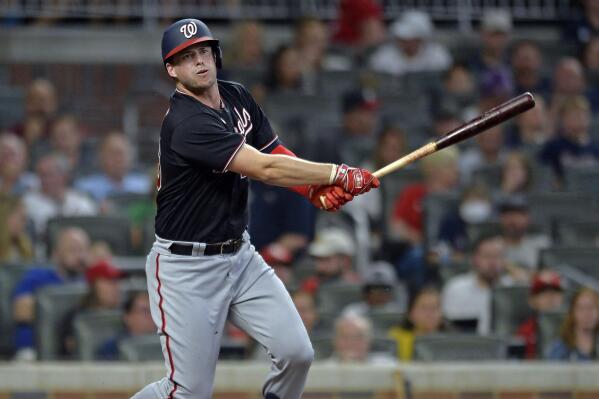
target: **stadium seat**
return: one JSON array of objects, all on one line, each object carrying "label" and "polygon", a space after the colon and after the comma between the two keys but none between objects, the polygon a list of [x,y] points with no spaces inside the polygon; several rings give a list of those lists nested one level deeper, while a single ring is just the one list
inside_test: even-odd
[{"label": "stadium seat", "polygon": [[145,272],[146,256],[114,256],[112,259],[112,263],[119,269],[126,272],[130,273],[141,272]]},{"label": "stadium seat", "polygon": [[405,317],[405,313],[388,311],[373,311],[368,314],[368,317],[371,321],[374,329],[376,333],[382,334],[386,334],[390,328],[400,325]]},{"label": "stadium seat", "polygon": [[599,264],[597,261],[599,258],[599,248],[587,247],[551,247],[540,251],[540,258],[541,266],[545,268],[556,268],[562,265],[566,265],[574,268],[595,278],[599,278]]},{"label": "stadium seat", "polygon": [[453,261],[447,265],[442,265],[439,269],[439,271],[441,278],[444,282],[457,275],[469,272],[471,270],[471,266],[468,261],[459,262]]},{"label": "stadium seat", "polygon": [[259,67],[237,67],[229,68],[228,66],[227,70],[228,80],[240,83],[250,90],[254,86],[263,82],[266,73],[265,68]]},{"label": "stadium seat", "polygon": [[55,360],[59,358],[60,343],[59,330],[67,314],[75,309],[81,302],[83,298],[88,292],[88,286],[83,283],[68,283],[68,284],[48,286],[39,290],[36,295],[36,313],[35,328],[37,339],[37,344],[38,358],[41,360]]},{"label": "stadium seat", "polygon": [[414,346],[414,356],[415,360],[426,361],[471,361],[494,360],[503,360],[507,358],[507,344],[505,340],[500,338],[487,336],[480,336],[472,334],[439,334],[435,335],[421,336],[416,338]]},{"label": "stadium seat", "polygon": [[13,331],[14,326],[12,313],[13,303],[12,296],[15,285],[18,283],[29,268],[26,264],[1,264],[0,267],[0,354],[10,355],[12,351]]},{"label": "stadium seat", "polygon": [[[384,336],[379,336],[375,335],[371,343],[371,353],[379,353],[388,355],[394,359],[397,355],[397,342],[393,339],[388,338]],[[312,344],[315,352],[315,360],[321,360],[327,359],[332,356],[334,349],[334,342],[332,336],[327,337],[315,337],[311,339]]]},{"label": "stadium seat", "polygon": [[118,216],[125,217],[129,217],[129,208],[134,205],[143,202],[149,202],[153,201],[152,195],[148,194],[134,193],[120,193],[118,194],[110,195],[106,200],[111,207],[111,214]]},{"label": "stadium seat", "polygon": [[334,99],[324,96],[316,96],[292,94],[272,94],[266,98],[264,106],[266,112],[274,121],[283,126],[298,120],[315,118],[324,123],[338,123],[340,119],[340,108],[338,102]]},{"label": "stadium seat", "polygon": [[579,222],[563,221],[559,222],[557,226],[557,235],[559,244],[563,246],[578,247],[576,246],[594,247],[592,246],[599,247],[599,220],[594,221],[583,221]]},{"label": "stadium seat", "polygon": [[492,321],[492,330],[496,336],[508,337],[515,334],[519,325],[534,313],[528,304],[529,287],[525,285],[520,286],[494,287],[492,293],[491,301]]},{"label": "stadium seat", "polygon": [[529,204],[532,217],[534,223],[545,224],[552,221],[569,220],[579,220],[583,221],[588,219],[590,212],[597,210],[597,200],[595,196],[588,194],[561,192],[546,192],[542,193],[534,193],[529,196]]},{"label": "stadium seat", "polygon": [[322,71],[318,76],[318,80],[317,84],[319,89],[319,92],[324,93],[328,96],[340,98],[347,92],[360,86],[361,82],[361,75],[360,71],[354,69],[352,70],[342,70]]},{"label": "stadium seat", "polygon": [[595,169],[575,167],[566,167],[564,172],[565,174],[566,189],[569,191],[586,193],[599,194],[599,170]]},{"label": "stadium seat", "polygon": [[565,317],[566,313],[565,311],[556,311],[554,312],[543,312],[539,314],[538,319],[537,342],[537,351],[539,358],[546,358],[549,350],[553,342],[558,339],[562,321]]},{"label": "stadium seat", "polygon": [[118,346],[120,358],[125,361],[136,362],[155,361],[159,361],[163,360],[162,350],[159,337],[155,334],[148,334],[146,335],[126,338],[120,341]]},{"label": "stadium seat", "polygon": [[96,310],[94,311],[89,311],[79,314],[75,317],[73,322],[75,335],[77,344],[77,355],[80,360],[89,361],[95,360],[97,351],[106,340],[119,335],[123,328],[122,317],[122,312],[119,310]]},{"label": "stadium seat", "polygon": [[359,284],[335,283],[336,284],[325,285],[321,286],[317,294],[317,306],[319,311],[337,314],[342,311],[345,306],[352,303],[358,302],[362,300],[362,286]]},{"label": "stadium seat", "polygon": [[59,217],[51,219],[48,223],[47,232],[47,238],[48,252],[52,249],[59,233],[63,228],[74,226],[81,228],[87,232],[92,241],[103,241],[107,243],[115,255],[123,256],[130,255],[133,251],[131,239],[131,226],[129,220],[122,217],[110,216],[82,216],[80,217]]}]

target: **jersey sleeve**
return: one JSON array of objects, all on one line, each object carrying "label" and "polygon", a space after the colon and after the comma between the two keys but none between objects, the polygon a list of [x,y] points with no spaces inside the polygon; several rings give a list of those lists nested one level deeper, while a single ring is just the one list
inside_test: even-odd
[{"label": "jersey sleeve", "polygon": [[259,105],[258,105],[249,92],[245,87],[241,86],[245,99],[244,98],[249,110],[251,119],[254,126],[250,144],[255,148],[264,153],[269,153],[281,143],[278,138],[278,137],[274,132],[267,117]]},{"label": "jersey sleeve", "polygon": [[221,172],[225,172],[233,158],[241,148],[245,142],[245,137],[240,134],[227,130],[226,126],[216,116],[201,114],[189,118],[179,124],[175,129],[172,138],[171,146],[173,150],[183,158],[191,163],[203,165]]}]

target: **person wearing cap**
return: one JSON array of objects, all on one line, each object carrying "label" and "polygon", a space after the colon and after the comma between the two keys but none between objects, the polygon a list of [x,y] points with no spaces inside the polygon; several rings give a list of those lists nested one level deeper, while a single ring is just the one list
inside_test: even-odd
[{"label": "person wearing cap", "polygon": [[365,271],[362,282],[362,289],[363,301],[349,304],[343,309],[342,314],[356,314],[367,317],[370,312],[375,311],[384,311],[401,313],[404,309],[401,303],[397,302],[396,298],[397,290],[405,288],[399,285],[393,267],[388,263],[383,261],[379,261],[371,264]]},{"label": "person wearing cap", "polygon": [[480,39],[481,45],[480,52],[473,61],[472,68],[481,76],[487,71],[498,69],[509,72],[507,53],[507,47],[509,43],[512,30],[512,18],[508,10],[502,9],[498,9],[486,8],[483,14],[480,25]]},{"label": "person wearing cap", "polygon": [[370,68],[375,71],[397,75],[413,72],[434,71],[445,71],[452,65],[452,59],[448,50],[443,46],[430,40],[434,30],[433,24],[428,14],[418,10],[408,10],[403,13],[400,18],[391,25],[390,30],[393,42],[382,45],[371,57],[369,63]]},{"label": "person wearing cap", "polygon": [[564,301],[564,288],[560,276],[556,272],[548,270],[544,270],[535,274],[531,281],[528,302],[534,314],[520,325],[517,330],[516,335],[522,338],[525,343],[525,359],[534,359],[539,357],[537,350],[538,319],[539,313],[558,310],[562,308]]},{"label": "person wearing cap", "polygon": [[527,199],[521,195],[514,195],[503,198],[498,204],[499,218],[501,229],[503,240],[504,238],[506,260],[513,266],[524,270],[527,274],[531,274],[538,266],[539,254],[541,250],[550,246],[551,242],[550,238],[546,235],[541,233],[533,233],[531,230],[532,223]]},{"label": "person wearing cap", "polygon": [[315,275],[308,277],[300,283],[300,289],[311,294],[315,294],[324,286],[341,282],[350,283],[358,283],[359,279],[358,275],[353,270],[353,263],[355,252],[355,245],[354,240],[346,230],[336,227],[329,227],[318,231],[315,239],[309,248],[308,253],[314,258],[315,270]]},{"label": "person wearing cap", "polygon": [[78,315],[99,310],[113,310],[120,309],[122,298],[122,291],[120,281],[125,275],[124,273],[108,260],[99,260],[98,262],[89,266],[85,272],[85,278],[89,288],[88,292],[75,309],[67,314],[61,324],[60,338],[61,346],[61,355],[67,357],[73,357],[76,353],[76,343],[74,327],[74,321]]}]

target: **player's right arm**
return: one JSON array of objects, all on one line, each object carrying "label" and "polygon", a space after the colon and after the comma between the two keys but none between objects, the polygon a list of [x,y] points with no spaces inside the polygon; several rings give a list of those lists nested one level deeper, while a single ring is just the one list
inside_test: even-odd
[{"label": "player's right arm", "polygon": [[285,154],[265,154],[244,143],[228,165],[229,170],[269,184],[287,187],[302,185],[331,185],[338,186],[351,195],[357,195],[368,191],[373,187],[378,187],[380,183],[368,170],[359,168],[352,168],[345,165],[312,162]]}]

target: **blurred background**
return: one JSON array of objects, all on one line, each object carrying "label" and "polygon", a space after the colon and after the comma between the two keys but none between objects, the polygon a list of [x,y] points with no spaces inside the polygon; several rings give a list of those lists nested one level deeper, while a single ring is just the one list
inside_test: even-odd
[{"label": "blurred background", "polygon": [[[335,215],[316,211],[307,201],[288,190],[252,182],[250,231],[254,245],[287,286],[311,336],[317,360],[307,387],[313,398],[597,398],[599,383],[585,372],[597,371],[599,314],[599,0],[301,0],[110,0],[0,0],[0,398],[60,398],[66,386],[74,397],[124,398],[162,373],[162,351],[150,313],[144,271],[145,257],[152,243],[158,136],[173,87],[160,60],[160,38],[165,27],[179,18],[194,17],[206,21],[225,53],[220,78],[245,84],[266,113],[282,141],[298,155],[311,160],[358,165],[375,170],[526,90],[536,95],[536,108],[463,144],[442,151],[382,179],[382,187],[356,199]],[[260,379],[246,370],[267,370],[269,359],[263,347],[233,325],[228,325],[218,366],[239,380],[216,379],[218,394],[235,391],[238,398],[258,398]],[[346,369],[346,385],[331,377]],[[457,364],[473,378],[459,380]],[[93,371],[86,375],[76,362],[83,362]],[[121,378],[106,378],[117,366]]]}]

